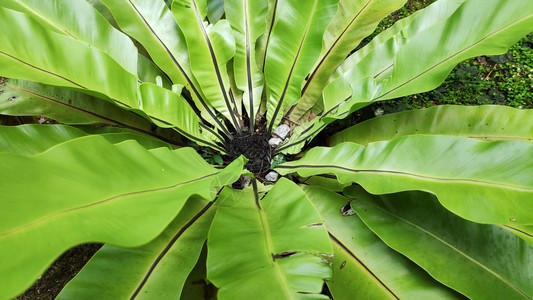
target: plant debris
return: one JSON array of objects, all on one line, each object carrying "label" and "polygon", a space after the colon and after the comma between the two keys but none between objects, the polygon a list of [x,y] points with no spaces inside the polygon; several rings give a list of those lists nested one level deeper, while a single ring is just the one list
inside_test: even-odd
[{"label": "plant debris", "polygon": [[256,175],[260,175],[261,176],[267,173],[270,169],[272,154],[272,149],[269,144],[269,135],[265,132],[260,132],[256,133],[246,133],[242,135],[235,135],[233,140],[228,141],[227,144],[228,153],[231,159],[234,160],[242,154],[249,160],[245,166],[248,170]]}]

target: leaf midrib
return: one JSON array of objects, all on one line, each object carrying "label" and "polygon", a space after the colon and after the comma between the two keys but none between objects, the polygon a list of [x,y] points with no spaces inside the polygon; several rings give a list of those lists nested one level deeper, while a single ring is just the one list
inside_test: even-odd
[{"label": "leaf midrib", "polygon": [[286,281],[286,277],[280,269],[279,265],[275,262],[273,256],[274,250],[269,223],[264,211],[260,206],[258,200],[257,190],[254,189],[255,196],[257,205],[256,206],[258,214],[259,214],[262,228],[265,239],[267,256],[272,257],[271,263],[275,272],[276,272],[278,280],[284,292],[288,299],[292,299],[297,300],[294,296],[290,291],[290,289]]},{"label": "leaf midrib", "polygon": [[193,91],[196,96],[206,111],[224,133],[229,136],[229,132],[226,128],[218,119],[210,108],[205,101],[190,77],[180,64],[172,53],[158,35],[142,14],[131,0],[128,0],[128,2],[135,12],[140,18],[144,24],[151,34],[164,49],[164,50],[187,82],[189,86]]},{"label": "leaf midrib", "polygon": [[[171,249],[178,240],[189,228],[209,210],[218,198],[218,194],[213,201],[209,202],[197,213],[184,224],[164,246],[146,272],[141,281],[136,287],[130,299],[131,300],[135,299],[141,291],[150,278],[154,271],[165,256]],[[222,189],[218,192],[222,191]]]},{"label": "leaf midrib", "polygon": [[301,52],[303,46],[307,38],[308,33],[313,20],[314,14],[317,8],[319,0],[314,2],[313,8],[311,11],[313,17],[309,18],[301,40],[295,57],[292,63],[292,65],[285,83],[285,85],[275,110],[270,121],[268,132],[271,133],[278,114],[282,105],[287,90],[290,84],[293,73],[295,67]]},{"label": "leaf midrib", "polygon": [[25,230],[28,230],[39,225],[57,217],[89,208],[91,208],[111,202],[118,199],[122,199],[126,197],[136,195],[153,192],[157,192],[165,190],[170,190],[188,184],[205,179],[218,174],[218,171],[204,176],[187,181],[164,187],[149,189],[121,194],[95,202],[67,209],[47,215],[30,223],[14,228],[6,232],[0,234],[0,239],[13,235]]},{"label": "leaf midrib", "polygon": [[78,38],[69,32],[69,31],[62,27],[49,20],[49,19],[33,9],[31,8],[33,7],[28,6],[19,0],[14,0],[30,12],[37,16],[41,19],[45,21],[52,26],[61,31],[65,33],[69,36],[74,39],[79,40]]},{"label": "leaf midrib", "polygon": [[357,264],[359,264],[372,278],[378,282],[380,286],[381,286],[392,296],[397,299],[401,299],[392,291],[392,289],[387,286],[363,261],[357,257],[353,251],[347,247],[330,232],[328,230],[328,233],[333,242],[339,246],[342,250],[343,251],[355,260]]},{"label": "leaf midrib", "polygon": [[379,96],[374,98],[369,101],[375,101],[382,98],[391,93],[399,89],[429,72],[433,69],[448,61],[464,52],[465,52],[478,45],[485,40],[512,26],[520,22],[533,16],[533,14],[529,14],[490,33],[473,43],[469,46],[464,48],[456,53],[445,58],[441,61],[437,63],[415,76],[385,93]]},{"label": "leaf midrib", "polygon": [[457,178],[442,178],[399,171],[389,170],[367,169],[352,169],[336,165],[278,165],[277,168],[288,169],[309,168],[313,169],[320,168],[327,168],[338,169],[344,171],[356,173],[381,173],[399,175],[407,176],[426,180],[441,181],[449,182],[466,183],[478,184],[485,185],[494,186],[518,190],[532,192],[533,188],[516,186],[508,184],[479,180],[475,179]]},{"label": "leaf midrib", "polygon": [[[379,209],[393,217],[418,230],[426,234],[434,239],[438,242],[449,248],[453,251],[464,257],[480,267],[484,270],[489,274],[495,277],[504,283],[520,293],[529,299],[533,299],[524,292],[513,284],[491,269],[475,259],[439,237],[430,231],[423,228],[389,211],[378,208]],[[383,240],[386,244],[392,247],[387,241]]]},{"label": "leaf midrib", "polygon": [[49,71],[40,68],[25,61],[5,52],[1,51],[0,50],[0,54],[1,54],[8,57],[13,60],[15,60],[29,67],[37,70],[44,73],[63,80],[71,84],[72,85],[81,89],[87,89],[87,88],[65,77]]},{"label": "leaf midrib", "polygon": [[335,48],[340,40],[344,37],[346,33],[350,28],[353,24],[363,12],[374,0],[369,0],[358,12],[354,17],[343,30],[339,36],[337,38],[332,44],[328,50],[324,55],[318,64],[311,74],[308,81],[305,84],[302,90],[302,98],[309,86],[322,66],[325,61],[329,58],[331,53]]},{"label": "leaf midrib", "polygon": [[240,132],[241,130],[229,101],[225,86],[223,81],[221,72],[219,66],[219,64],[214,51],[213,46],[204,26],[203,22],[200,16],[200,14],[196,0],[190,0],[193,5],[198,25],[202,32],[205,41],[209,51],[217,79],[218,84],[225,102],[226,106],[231,117],[232,122],[237,132]]},{"label": "leaf midrib", "polygon": [[249,115],[250,128],[249,129],[250,133],[253,133],[254,128],[255,118],[254,108],[253,89],[253,84],[251,78],[252,74],[251,73],[251,66],[250,35],[250,27],[248,15],[248,11],[249,9],[248,4],[248,0],[244,0],[244,5],[245,27],[245,33],[246,55],[246,67],[248,90],[250,112]]}]

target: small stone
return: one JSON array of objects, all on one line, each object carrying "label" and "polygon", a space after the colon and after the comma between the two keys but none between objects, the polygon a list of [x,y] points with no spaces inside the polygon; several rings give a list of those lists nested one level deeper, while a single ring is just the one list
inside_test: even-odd
[{"label": "small stone", "polygon": [[244,175],[242,175],[240,179],[241,180],[241,184],[243,188],[249,186],[252,180],[252,178],[248,176]]},{"label": "small stone", "polygon": [[269,143],[269,145],[275,148],[276,147],[277,147],[283,142],[282,139],[274,137],[275,138],[271,138],[268,143]]},{"label": "small stone", "polygon": [[382,108],[378,108],[374,113],[376,117],[380,116],[384,114],[384,110]]},{"label": "small stone", "polygon": [[290,129],[289,125],[285,124],[282,124],[275,129],[274,129],[273,133],[277,136],[283,140],[284,139],[285,139],[290,131]]},{"label": "small stone", "polygon": [[351,207],[350,202],[342,206],[340,210],[342,215],[345,216],[350,216],[355,214],[356,213]]},{"label": "small stone", "polygon": [[268,173],[265,177],[266,180],[272,182],[276,182],[278,180],[279,174],[277,172],[273,171],[272,171]]}]

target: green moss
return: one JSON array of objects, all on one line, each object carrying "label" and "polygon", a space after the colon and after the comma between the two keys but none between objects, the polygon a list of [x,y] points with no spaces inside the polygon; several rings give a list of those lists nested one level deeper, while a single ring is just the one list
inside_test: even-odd
[{"label": "green moss", "polygon": [[490,104],[505,105],[517,108],[533,109],[533,34],[530,34],[514,45],[506,54],[491,57],[481,56],[468,60],[457,65],[446,79],[442,85],[431,91],[396,99],[391,102],[380,104],[384,110],[390,110],[394,107],[402,106],[406,109],[427,107],[435,105],[451,104],[464,105],[477,105]]},{"label": "green moss", "polygon": [[[533,109],[533,32],[515,44],[506,54],[489,57],[481,56],[465,61],[457,65],[443,83],[437,88],[428,92],[408,96],[372,105],[373,111],[381,107],[386,113],[445,104],[470,105],[477,105],[490,104],[505,105],[517,108]],[[393,13],[379,24],[376,30],[368,39],[369,40],[399,20],[409,15],[415,11],[423,8],[436,1],[432,0],[419,1],[409,0],[404,7]]]}]

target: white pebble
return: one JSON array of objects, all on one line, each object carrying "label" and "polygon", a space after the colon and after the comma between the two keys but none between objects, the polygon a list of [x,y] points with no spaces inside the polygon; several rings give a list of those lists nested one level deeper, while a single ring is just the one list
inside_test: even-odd
[{"label": "white pebble", "polygon": [[290,131],[290,129],[289,125],[285,124],[282,124],[275,129],[274,129],[273,133],[277,136],[283,140],[287,136]]},{"label": "white pebble", "polygon": [[241,179],[242,186],[243,188],[249,186],[252,180],[252,178],[251,177],[244,175],[242,175],[240,179]]},{"label": "white pebble", "polygon": [[269,145],[275,148],[276,147],[277,147],[283,142],[282,139],[278,138],[271,138],[269,141]]},{"label": "white pebble", "polygon": [[268,173],[265,177],[266,180],[272,182],[276,182],[279,176],[278,172],[272,171]]}]

